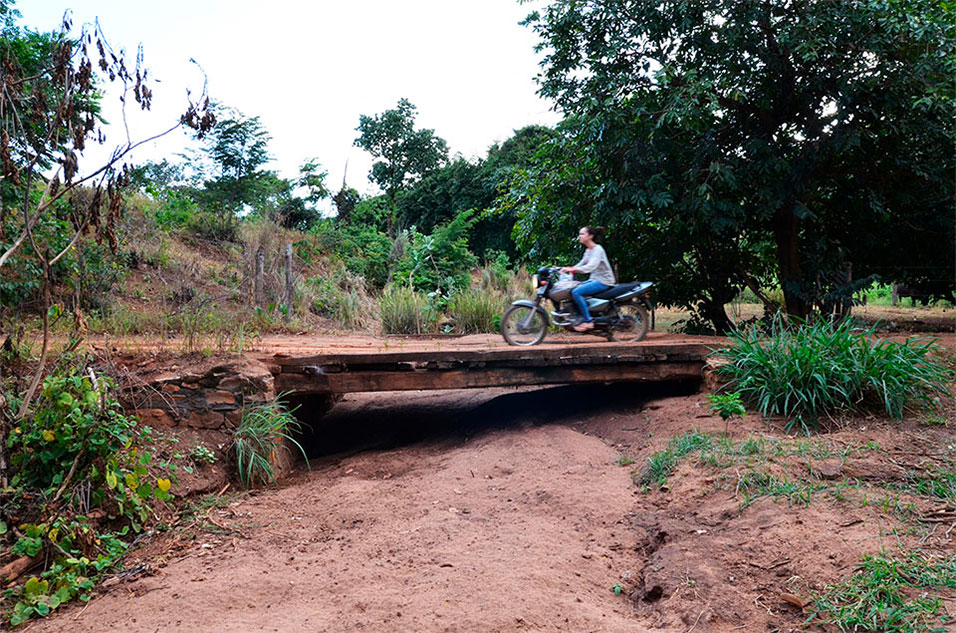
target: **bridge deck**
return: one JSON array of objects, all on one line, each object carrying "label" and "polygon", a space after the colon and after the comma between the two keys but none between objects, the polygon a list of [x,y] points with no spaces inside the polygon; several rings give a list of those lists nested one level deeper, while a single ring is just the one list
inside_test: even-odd
[{"label": "bridge deck", "polygon": [[267,360],[273,368],[277,391],[293,390],[301,394],[340,394],[357,392],[473,388],[479,387],[594,382],[683,380],[700,380],[705,357],[710,353],[709,341],[653,335],[646,341],[631,344],[596,343],[582,337],[530,348],[512,347],[498,344],[494,339],[412,341],[398,346],[382,342],[370,349],[334,344],[296,354],[292,349],[276,354]]}]

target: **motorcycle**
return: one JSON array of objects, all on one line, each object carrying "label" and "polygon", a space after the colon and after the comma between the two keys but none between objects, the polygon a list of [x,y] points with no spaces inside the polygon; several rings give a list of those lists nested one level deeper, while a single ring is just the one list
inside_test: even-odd
[{"label": "motorcycle", "polygon": [[[550,323],[574,333],[573,327],[581,319],[570,294],[575,284],[559,278],[560,269],[555,267],[541,267],[533,277],[536,294],[534,300],[520,300],[513,303],[501,318],[501,331],[504,338],[510,345],[529,346],[539,344],[544,339]],[[594,328],[582,333],[608,337],[608,341],[627,342],[636,342],[645,338],[649,328],[648,313],[653,310],[649,292],[653,282],[632,282],[617,284],[602,292],[586,298],[587,303],[594,322]],[[541,305],[544,299],[550,300],[554,308],[549,312]]]}]

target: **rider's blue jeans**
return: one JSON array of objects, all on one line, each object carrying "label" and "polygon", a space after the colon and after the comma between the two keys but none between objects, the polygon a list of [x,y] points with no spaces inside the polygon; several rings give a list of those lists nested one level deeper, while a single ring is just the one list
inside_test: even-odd
[{"label": "rider's blue jeans", "polygon": [[571,294],[580,314],[585,322],[590,322],[592,319],[587,304],[586,297],[594,295],[606,290],[611,287],[596,281],[587,281],[572,289]]}]

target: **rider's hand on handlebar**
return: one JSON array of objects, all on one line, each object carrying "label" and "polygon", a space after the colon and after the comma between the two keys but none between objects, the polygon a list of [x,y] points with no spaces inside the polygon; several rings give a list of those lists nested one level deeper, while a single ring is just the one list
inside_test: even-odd
[{"label": "rider's hand on handlebar", "polygon": [[562,267],[559,272],[562,273],[573,273],[575,269],[573,267],[567,266],[566,267]]}]

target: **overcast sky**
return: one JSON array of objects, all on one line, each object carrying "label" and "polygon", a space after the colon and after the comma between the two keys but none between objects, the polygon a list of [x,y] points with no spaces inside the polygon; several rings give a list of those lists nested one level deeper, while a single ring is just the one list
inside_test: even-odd
[{"label": "overcast sky", "polygon": [[[380,0],[318,1],[174,0],[148,2],[125,0],[18,0],[14,7],[24,15],[18,23],[44,32],[58,28],[65,10],[71,9],[75,27],[98,19],[113,48],[123,48],[134,57],[137,44],[143,45],[146,64],[161,83],[156,85],[152,113],[129,120],[134,142],[175,120],[185,107],[185,89],[201,92],[204,75],[188,60],[193,57],[207,74],[212,98],[260,119],[271,136],[270,151],[276,161],[269,166],[285,177],[294,177],[299,164],[314,156],[329,173],[329,187],[338,190],[348,160],[348,184],[367,194],[378,191],[366,180],[372,158],[353,145],[360,114],[374,115],[392,107],[404,96],[419,108],[418,127],[430,128],[447,141],[452,152],[471,158],[484,156],[490,144],[507,139],[514,130],[533,123],[553,125],[559,118],[537,94],[533,79],[538,71],[534,33],[518,24],[533,8],[513,0]],[[157,159],[181,151],[185,138],[179,132],[138,152],[138,160]],[[123,140],[123,133],[113,124],[111,146]]]}]

